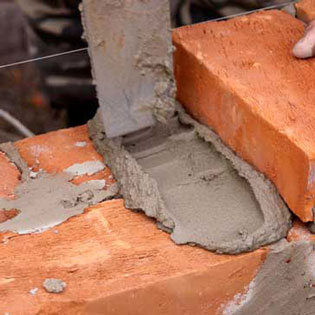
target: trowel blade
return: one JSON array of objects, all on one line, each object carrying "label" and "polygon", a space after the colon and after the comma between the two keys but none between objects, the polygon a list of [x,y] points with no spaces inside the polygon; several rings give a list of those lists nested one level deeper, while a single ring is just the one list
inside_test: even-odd
[{"label": "trowel blade", "polygon": [[170,50],[171,44],[170,15],[169,0],[149,0],[145,1],[135,0],[119,0],[113,1],[83,0],[82,7],[83,22],[89,45],[89,49],[99,102],[106,135],[110,138],[127,134],[154,125],[156,121],[153,112],[158,100],[157,90],[161,81],[160,76],[164,75],[162,64],[172,69],[172,63]]}]

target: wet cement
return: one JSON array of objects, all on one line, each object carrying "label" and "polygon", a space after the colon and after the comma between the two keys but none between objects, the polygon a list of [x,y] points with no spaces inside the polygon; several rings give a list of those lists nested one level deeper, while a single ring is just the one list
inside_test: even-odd
[{"label": "wet cement", "polygon": [[45,279],[44,283],[43,281],[43,286],[47,292],[52,293],[61,293],[65,290],[66,286],[67,286],[65,282],[59,279]]},{"label": "wet cement", "polygon": [[248,164],[239,158],[221,142],[217,135],[208,128],[201,125],[181,111],[179,115],[181,123],[175,118],[166,125],[161,124],[144,132],[126,137],[112,140],[106,138],[99,117],[89,123],[90,135],[98,151],[106,157],[106,161],[120,184],[120,191],[128,208],[144,211],[146,215],[156,218],[161,227],[172,234],[172,239],[178,244],[197,244],[212,251],[233,254],[253,250],[261,246],[275,242],[286,236],[291,223],[289,211],[273,185],[261,174],[256,171]]},{"label": "wet cement", "polygon": [[284,239],[276,244],[271,246],[266,260],[255,278],[250,284],[246,294],[234,296],[234,300],[222,306],[220,314],[229,315],[310,315],[315,314],[315,251],[312,242],[301,241],[297,242],[289,243]]},{"label": "wet cement", "polygon": [[[75,185],[70,182],[76,172],[77,167],[73,167],[74,172],[63,173],[51,175],[44,172],[40,172],[35,176],[31,176],[32,172],[28,168],[13,145],[9,143],[0,146],[0,151],[6,153],[10,159],[18,168],[22,175],[22,179],[15,192],[16,197],[14,200],[0,199],[0,209],[9,211],[16,208],[19,212],[17,216],[0,224],[0,231],[10,231],[22,234],[37,232],[41,232],[57,225],[65,221],[71,217],[83,213],[84,209],[92,205],[111,198],[116,195],[118,190],[117,185],[113,185],[106,190],[104,189],[105,181],[99,180],[92,180],[79,185]],[[87,164],[86,173],[91,172],[91,164]],[[80,174],[83,172],[82,165],[79,165]],[[101,168],[98,162],[97,167]]]}]

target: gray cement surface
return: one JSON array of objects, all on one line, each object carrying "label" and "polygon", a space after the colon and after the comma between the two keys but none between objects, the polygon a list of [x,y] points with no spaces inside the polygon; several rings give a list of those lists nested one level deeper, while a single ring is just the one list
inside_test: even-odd
[{"label": "gray cement surface", "polygon": [[17,216],[0,224],[0,232],[5,231],[10,231],[22,234],[37,232],[41,232],[62,223],[71,217],[82,213],[89,206],[114,197],[118,191],[117,184],[111,185],[108,190],[104,190],[105,180],[92,180],[79,185],[75,185],[70,182],[73,177],[78,174],[89,174],[105,167],[101,162],[97,163],[93,162],[82,164],[76,164],[63,173],[51,175],[44,172],[36,173],[36,177],[21,158],[12,144],[9,143],[0,145],[0,151],[6,153],[10,159],[19,169],[22,175],[21,183],[17,187],[15,192],[16,198],[12,200],[0,198],[0,209],[7,210],[16,209],[20,212]]},{"label": "gray cement surface", "polygon": [[47,292],[52,293],[61,293],[65,290],[66,286],[67,286],[65,282],[59,279],[45,279],[43,286]]},{"label": "gray cement surface", "polygon": [[311,315],[315,314],[315,252],[312,242],[301,241],[297,242],[289,243],[284,239],[271,247],[266,260],[255,278],[250,284],[246,294],[236,296],[232,302],[222,306],[222,314],[227,315]]}]

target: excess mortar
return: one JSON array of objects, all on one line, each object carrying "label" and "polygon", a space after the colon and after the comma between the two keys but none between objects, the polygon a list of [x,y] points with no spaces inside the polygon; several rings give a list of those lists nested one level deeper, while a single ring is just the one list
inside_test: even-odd
[{"label": "excess mortar", "polygon": [[247,293],[243,295],[239,295],[235,296],[234,300],[222,306],[220,314],[229,315],[313,315],[315,308],[315,252],[313,242],[301,241],[289,243],[284,239],[270,247],[267,258],[263,265],[254,279],[249,285]]},{"label": "excess mortar", "polygon": [[[18,215],[0,224],[0,231],[10,231],[22,234],[36,232],[40,232],[57,225],[65,221],[71,217],[83,213],[84,209],[92,205],[114,197],[118,191],[116,184],[112,185],[106,190],[104,188],[105,184],[105,180],[92,180],[79,185],[75,185],[70,182],[77,172],[82,173],[82,165],[74,165],[63,173],[51,175],[44,172],[40,172],[34,176],[21,157],[16,149],[11,143],[0,145],[0,151],[5,153],[21,172],[21,182],[18,186],[15,192],[16,197],[11,201],[0,197],[0,209],[9,211],[13,209],[18,210]],[[92,164],[86,164],[86,173],[98,171],[100,162]],[[94,164],[97,168],[93,167]]]}]

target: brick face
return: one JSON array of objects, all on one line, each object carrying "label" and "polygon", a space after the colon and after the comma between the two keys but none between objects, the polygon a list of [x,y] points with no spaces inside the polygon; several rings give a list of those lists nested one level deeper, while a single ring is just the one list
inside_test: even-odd
[{"label": "brick face", "polygon": [[313,0],[304,0],[300,1],[295,4],[297,15],[298,18],[308,23],[314,19],[315,19],[315,1]]},{"label": "brick face", "polygon": [[175,72],[178,88],[178,99],[194,118],[214,129],[220,136],[235,152],[254,166],[272,180],[291,209],[304,221],[313,221],[312,207],[315,201],[315,188],[313,167],[315,158],[315,113],[314,109],[315,91],[314,87],[315,77],[315,60],[296,60],[291,53],[294,44],[303,34],[304,28],[301,22],[280,11],[267,11],[222,22],[211,22],[180,28],[174,31],[173,40],[176,47],[175,57]]},{"label": "brick face", "polygon": [[10,161],[4,153],[0,151],[0,174],[3,174],[2,179],[0,182],[0,198],[4,198],[9,199],[14,197],[14,191],[20,180],[20,173],[16,166],[12,163]]}]

